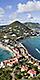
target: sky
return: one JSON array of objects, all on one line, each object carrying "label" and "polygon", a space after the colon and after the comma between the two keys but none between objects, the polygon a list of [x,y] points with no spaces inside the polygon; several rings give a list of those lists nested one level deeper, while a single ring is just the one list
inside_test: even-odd
[{"label": "sky", "polygon": [[0,25],[2,25],[6,24],[4,25],[9,24],[15,21],[19,21],[23,23],[26,22],[31,22],[40,23],[40,0],[0,0]]}]

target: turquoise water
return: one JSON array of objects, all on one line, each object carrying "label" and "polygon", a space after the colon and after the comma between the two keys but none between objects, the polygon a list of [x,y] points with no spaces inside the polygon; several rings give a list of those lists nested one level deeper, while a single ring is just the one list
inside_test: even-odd
[{"label": "turquoise water", "polygon": [[12,53],[7,50],[0,48],[0,62],[10,58],[13,56],[13,53]]},{"label": "turquoise water", "polygon": [[33,57],[39,60],[40,60],[40,35],[39,37],[35,37],[27,38],[23,40],[22,39],[22,43],[28,50],[28,51],[32,56]]}]

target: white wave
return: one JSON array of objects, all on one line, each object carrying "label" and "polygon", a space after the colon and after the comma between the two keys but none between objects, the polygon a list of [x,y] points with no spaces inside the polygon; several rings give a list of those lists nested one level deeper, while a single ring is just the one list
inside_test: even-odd
[{"label": "white wave", "polygon": [[40,55],[40,52],[38,48],[36,48],[36,50]]}]

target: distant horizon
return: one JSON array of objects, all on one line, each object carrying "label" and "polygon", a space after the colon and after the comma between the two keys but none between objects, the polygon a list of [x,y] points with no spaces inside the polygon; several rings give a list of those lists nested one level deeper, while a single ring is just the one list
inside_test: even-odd
[{"label": "distant horizon", "polygon": [[[31,23],[40,24],[40,23],[34,22],[25,22],[17,21],[23,24],[27,23]],[[18,22],[16,21],[18,20],[14,21],[8,24],[1,24],[0,26],[4,26],[9,25],[15,22]]]},{"label": "distant horizon", "polygon": [[26,22],[39,23],[40,25],[40,0],[0,0],[0,25],[6,25],[12,23],[10,22],[18,21],[22,23]]}]

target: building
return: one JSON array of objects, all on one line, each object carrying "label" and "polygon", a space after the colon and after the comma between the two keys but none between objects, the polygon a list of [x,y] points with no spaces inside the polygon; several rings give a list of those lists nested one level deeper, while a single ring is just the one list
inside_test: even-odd
[{"label": "building", "polygon": [[28,75],[29,73],[31,77],[35,77],[36,75],[36,71],[32,69],[31,68],[28,72]]}]

